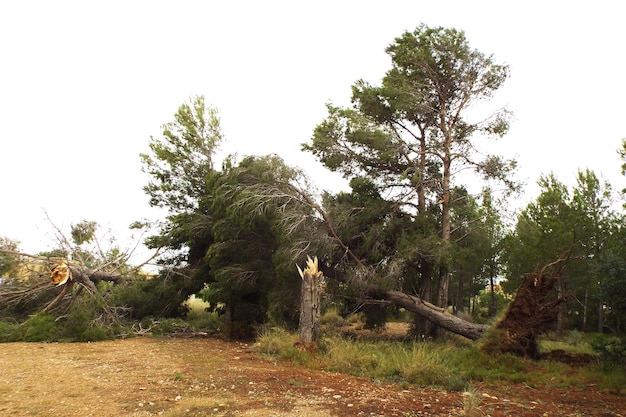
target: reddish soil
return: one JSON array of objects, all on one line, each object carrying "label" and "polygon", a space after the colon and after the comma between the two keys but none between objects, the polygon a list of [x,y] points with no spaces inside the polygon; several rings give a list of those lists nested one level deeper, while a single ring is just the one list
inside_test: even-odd
[{"label": "reddish soil", "polygon": [[472,410],[464,410],[463,403],[468,403],[463,393],[377,383],[365,378],[305,369],[262,357],[247,345],[215,339],[149,338],[133,338],[126,340],[71,344],[49,343],[20,343],[0,344],[0,415],[7,416],[209,416],[403,416],[463,416],[626,416],[626,398],[589,387],[582,389],[533,389],[523,385],[481,386],[474,398],[480,401]]}]

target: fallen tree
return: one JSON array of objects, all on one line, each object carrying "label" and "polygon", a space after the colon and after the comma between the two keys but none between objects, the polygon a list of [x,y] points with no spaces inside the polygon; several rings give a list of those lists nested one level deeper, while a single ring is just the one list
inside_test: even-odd
[{"label": "fallen tree", "polygon": [[[351,286],[365,296],[364,302],[386,302],[415,313],[441,328],[475,341],[486,336],[489,330],[494,329],[499,336],[485,345],[487,349],[509,352],[528,357],[537,357],[537,337],[551,327],[557,314],[557,307],[566,300],[566,295],[558,297],[553,292],[555,284],[559,279],[567,258],[560,259],[522,278],[522,284],[501,320],[490,326],[466,321],[431,303],[417,296],[393,289],[383,289],[374,282],[400,282],[404,280],[394,272],[394,276],[379,277],[386,272],[375,266],[369,265],[362,261],[341,238],[328,213],[304,190],[288,182],[281,185],[285,190],[278,186],[259,183],[254,186],[245,186],[249,196],[241,208],[247,208],[249,212],[260,207],[266,206],[269,202],[280,203],[281,207],[294,206],[293,211],[300,214],[301,219],[312,219],[310,230],[314,230],[320,220],[327,232],[326,237],[341,255],[341,260],[324,270],[324,275],[332,279],[334,276],[344,286]],[[299,212],[299,206],[312,210],[318,216],[311,216],[307,211]],[[285,224],[291,225],[290,219],[294,217],[285,215]],[[294,229],[287,228],[284,234],[289,235]]]},{"label": "fallen tree", "polygon": [[[63,287],[60,293],[40,311],[45,312],[51,312],[65,310],[71,301],[71,298],[66,298],[67,294],[72,294],[72,290],[75,284],[79,286],[77,293],[84,289],[93,294],[97,294],[97,284],[102,281],[118,283],[128,278],[119,274],[95,270],[90,270],[84,267],[77,265],[73,265],[67,261],[63,260],[54,265],[51,269],[50,276],[50,284],[57,287]],[[104,309],[113,321],[117,320],[117,316],[110,307],[105,304]]]},{"label": "fallen tree", "polygon": [[465,337],[472,340],[478,340],[490,326],[469,322],[449,313],[444,309],[436,306],[416,296],[414,296],[398,291],[384,291],[377,288],[372,288],[367,291],[367,296],[374,299],[379,299],[387,301],[397,306],[417,314],[437,325],[451,332]]},{"label": "fallen tree", "polygon": [[554,288],[561,275],[567,259],[559,259],[532,273],[525,275],[513,299],[501,319],[492,326],[468,322],[432,304],[417,297],[398,291],[387,291],[376,288],[369,289],[366,293],[371,299],[384,300],[421,316],[435,324],[451,332],[465,337],[471,340],[477,340],[489,333],[481,345],[482,349],[489,352],[506,352],[535,359],[539,357],[537,338],[551,328],[555,322],[559,305],[566,301],[567,295],[559,297],[554,297]]},{"label": "fallen tree", "polygon": [[559,306],[567,300],[567,294],[554,297],[554,287],[561,278],[567,259],[561,258],[530,274],[525,275],[513,299],[509,305],[504,315],[496,324],[493,334],[482,344],[483,350],[490,351],[507,352],[535,359],[539,357],[537,337],[549,330],[555,324]]}]

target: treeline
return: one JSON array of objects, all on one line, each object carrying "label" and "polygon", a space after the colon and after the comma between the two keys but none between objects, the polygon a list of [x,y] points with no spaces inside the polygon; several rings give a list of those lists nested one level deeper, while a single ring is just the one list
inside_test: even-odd
[{"label": "treeline", "polygon": [[[488,140],[505,137],[510,113],[498,108],[473,120],[475,102],[487,102],[508,77],[508,68],[469,46],[463,31],[422,26],[395,39],[386,50],[393,64],[378,86],[359,80],[353,86],[351,107],[328,106],[328,116],[314,129],[311,139],[302,145],[302,151],[312,153],[326,168],[341,173],[349,180],[350,192],[314,194],[312,184],[299,169],[287,165],[278,155],[227,157],[219,167],[214,155],[223,139],[218,112],[200,95],[183,104],[141,156],[143,170],[152,178],[145,188],[152,206],[168,209],[166,218],[156,222],[137,222],[133,228],[152,230],[146,246],[159,251],[160,274],[150,279],[136,276],[125,284],[128,291],[114,299],[123,313],[136,318],[184,315],[183,301],[195,293],[222,315],[227,331],[236,336],[250,335],[257,325],[269,322],[292,328],[297,325],[300,281],[295,265],[303,265],[307,255],[317,256],[325,278],[325,303],[344,313],[364,311],[369,326],[379,326],[396,313],[399,307],[371,298],[372,291],[398,291],[448,310],[468,320],[487,322],[506,306],[523,276],[557,259],[567,257],[567,264],[554,296],[568,300],[561,304],[555,329],[622,333],[626,312],[626,243],[623,211],[616,203],[617,195],[590,170],[578,172],[576,187],[568,188],[552,174],[543,174],[539,181],[541,191],[537,199],[515,215],[507,211],[507,200],[519,197],[520,187],[513,179],[516,162],[485,152]],[[442,330],[417,314],[413,323],[413,334],[439,336]],[[15,247],[1,255],[3,273],[12,269]],[[72,234],[78,247],[94,235],[89,222],[85,224],[85,236]],[[108,268],[123,265],[123,256],[100,257]],[[478,193],[472,191],[469,184],[480,184]]]}]

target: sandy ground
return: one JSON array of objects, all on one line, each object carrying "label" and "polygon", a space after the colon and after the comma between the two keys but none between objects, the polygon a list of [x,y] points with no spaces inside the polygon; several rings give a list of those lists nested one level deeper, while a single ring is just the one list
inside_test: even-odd
[{"label": "sandy ground", "polygon": [[340,374],[309,370],[262,357],[247,345],[215,339],[139,338],[93,343],[16,343],[0,344],[0,416],[9,416],[190,416],[398,416],[404,417],[427,416],[626,416],[626,398],[593,389],[534,389],[521,385],[505,385],[497,387],[480,387],[479,403],[470,414],[463,408],[465,394],[413,387],[407,388]]}]

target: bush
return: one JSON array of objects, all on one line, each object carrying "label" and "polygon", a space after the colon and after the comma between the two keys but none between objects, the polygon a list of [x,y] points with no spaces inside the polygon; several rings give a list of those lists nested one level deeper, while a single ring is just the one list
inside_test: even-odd
[{"label": "bush", "polygon": [[341,316],[336,308],[330,308],[324,312],[321,316],[320,320],[320,324],[328,326],[339,327],[343,326],[345,323],[345,319]]},{"label": "bush", "polygon": [[100,341],[114,338],[116,326],[111,323],[107,323],[103,320],[102,309],[102,303],[93,300],[89,300],[90,297],[85,297],[76,301],[71,305],[69,313],[66,317],[58,321],[58,333],[61,338],[68,341],[79,342]]},{"label": "bush", "polygon": [[43,313],[37,313],[29,318],[27,321],[20,326],[19,339],[21,341],[31,342],[54,341],[59,340],[57,327],[55,321],[55,317],[49,314]]},{"label": "bush", "polygon": [[140,279],[123,283],[112,288],[112,297],[111,304],[130,308],[132,318],[137,319],[142,319],[146,317],[163,317],[167,318],[182,317],[187,313],[188,307],[183,303],[187,300],[187,296],[180,283],[158,277],[148,280]]},{"label": "bush", "polygon": [[626,366],[626,339],[615,337],[608,337],[603,334],[597,334],[591,341],[592,350],[600,355],[601,360],[604,365],[608,367],[619,366]]},{"label": "bush", "polygon": [[20,329],[19,325],[12,323],[8,323],[0,320],[0,343],[13,342],[18,341],[20,337],[19,333]]},{"label": "bush", "polygon": [[299,339],[297,333],[290,333],[281,328],[271,327],[262,327],[258,334],[255,345],[259,353],[266,355],[276,357],[283,360],[289,360],[295,363],[304,363],[308,358],[308,353],[297,348],[296,344]]}]

